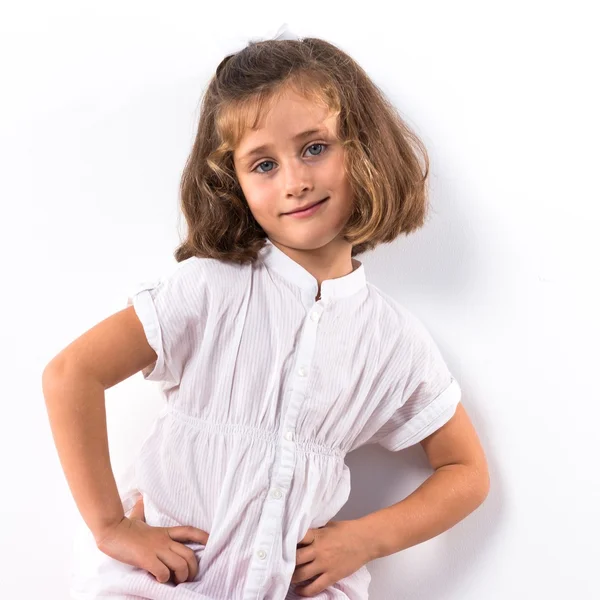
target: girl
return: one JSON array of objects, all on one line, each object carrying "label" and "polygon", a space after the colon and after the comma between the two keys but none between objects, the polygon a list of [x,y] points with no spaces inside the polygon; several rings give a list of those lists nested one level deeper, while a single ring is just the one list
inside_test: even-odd
[{"label": "girl", "polygon": [[[157,281],[140,286],[129,298],[128,307],[96,325],[57,355],[44,370],[43,387],[54,439],[69,486],[87,527],[76,556],[81,559],[72,588],[72,599],[279,600],[303,597],[361,600],[368,598],[369,561],[417,544],[446,530],[475,509],[488,493],[487,467],[481,445],[460,400],[462,393],[428,331],[408,310],[366,280],[365,266],[354,257],[422,226],[426,215],[427,153],[369,77],[347,54],[325,40],[307,38],[258,41],[223,59],[210,82],[203,101],[197,137],[181,180],[182,207],[188,226],[187,239],[175,250],[176,266]],[[404,501],[356,520],[331,521],[350,495],[350,473],[343,459],[348,452],[375,442],[395,452],[420,441],[436,473]],[[103,391],[141,370],[144,378],[159,383],[167,401],[127,477],[117,486],[110,466]]]}]

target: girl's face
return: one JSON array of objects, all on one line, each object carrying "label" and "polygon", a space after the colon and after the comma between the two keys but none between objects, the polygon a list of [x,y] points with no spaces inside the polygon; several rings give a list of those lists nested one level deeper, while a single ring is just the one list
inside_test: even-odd
[{"label": "girl's face", "polygon": [[[289,247],[306,250],[320,248],[331,242],[342,243],[340,234],[352,212],[352,192],[345,173],[343,148],[335,138],[338,118],[329,116],[327,108],[311,102],[290,89],[270,110],[260,128],[246,131],[233,155],[235,172],[251,211],[269,238]],[[327,199],[310,215],[297,218],[286,213]]]}]

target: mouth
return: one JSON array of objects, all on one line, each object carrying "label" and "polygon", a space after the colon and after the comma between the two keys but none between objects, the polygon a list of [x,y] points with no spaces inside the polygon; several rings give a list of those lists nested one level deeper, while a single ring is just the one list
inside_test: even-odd
[{"label": "mouth", "polygon": [[312,214],[317,211],[319,207],[327,201],[329,197],[324,198],[324,199],[306,207],[306,208],[302,210],[298,210],[286,213],[282,214],[296,217],[307,216]]}]

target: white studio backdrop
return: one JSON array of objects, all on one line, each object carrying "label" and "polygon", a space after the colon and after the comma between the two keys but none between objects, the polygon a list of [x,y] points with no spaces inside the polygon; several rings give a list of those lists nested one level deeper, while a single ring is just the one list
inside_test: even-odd
[{"label": "white studio backdrop", "polygon": [[[388,95],[427,146],[430,155],[432,212],[424,230],[362,256],[368,279],[412,310],[432,333],[463,390],[463,402],[484,444],[491,471],[491,492],[482,506],[451,530],[420,545],[370,563],[373,600],[486,600],[596,597],[600,494],[596,429],[600,413],[600,387],[597,383],[599,320],[600,196],[597,183],[600,132],[597,63],[600,50],[591,3],[370,2],[367,11],[363,4],[308,2],[291,6],[242,3],[56,2],[2,3],[0,11],[0,150],[1,370],[3,395],[0,437],[2,468],[0,559],[4,569],[2,598],[65,600],[72,537],[80,517],[63,476],[51,436],[41,388],[41,371],[51,358],[85,330],[123,307],[134,284],[160,275],[169,266],[183,226],[177,203],[179,178],[194,137],[202,89],[221,58],[241,40],[265,36],[286,22],[295,34],[327,38],[354,57]],[[378,447],[361,448],[346,457],[352,473],[352,494],[337,519],[355,518],[401,500],[431,474],[424,452],[418,445],[395,454]],[[134,456],[162,403],[158,390],[138,374],[107,391],[109,437],[114,471],[123,470]]]}]

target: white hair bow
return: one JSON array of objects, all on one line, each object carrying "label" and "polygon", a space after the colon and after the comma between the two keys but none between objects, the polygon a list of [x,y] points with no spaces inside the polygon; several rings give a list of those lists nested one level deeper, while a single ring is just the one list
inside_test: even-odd
[{"label": "white hair bow", "polygon": [[250,41],[256,41],[279,40],[297,40],[302,39],[292,32],[290,30],[287,23],[283,23],[275,33],[269,33],[266,37],[258,39],[254,38]]}]

